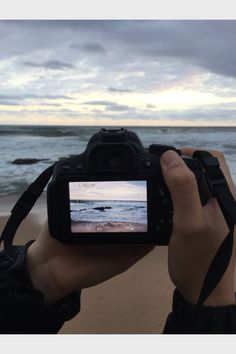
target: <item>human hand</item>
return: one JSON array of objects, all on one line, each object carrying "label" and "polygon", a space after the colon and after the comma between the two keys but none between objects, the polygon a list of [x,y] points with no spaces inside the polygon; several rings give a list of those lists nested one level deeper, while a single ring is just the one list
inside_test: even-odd
[{"label": "human hand", "polygon": [[[173,216],[173,232],[170,240],[168,252],[168,264],[170,277],[174,284],[184,297],[188,301],[194,304],[197,302],[203,282],[210,264],[214,256],[223,240],[228,233],[228,228],[222,213],[215,198],[211,198],[206,205],[202,207],[198,191],[196,179],[194,175],[181,158],[173,151],[169,151],[161,156],[161,165],[164,178],[170,192],[173,204],[174,211]],[[236,252],[234,247],[233,254],[229,265],[224,275],[216,287],[204,304],[214,306],[221,306],[229,304],[235,304],[234,287],[234,282],[235,260]],[[226,178],[232,194],[236,199],[236,188],[233,182],[228,168],[223,155],[217,151],[209,151],[219,159],[221,168]],[[184,148],[181,153],[191,156],[196,149]]]},{"label": "human hand", "polygon": [[27,260],[28,270],[32,280],[33,286],[44,294],[45,300],[51,303],[58,301],[73,291],[79,290],[96,285],[127,270],[152,250],[155,247],[151,245],[65,245],[52,238],[49,233],[47,223],[46,223],[39,236],[34,243],[31,244],[27,252]]}]

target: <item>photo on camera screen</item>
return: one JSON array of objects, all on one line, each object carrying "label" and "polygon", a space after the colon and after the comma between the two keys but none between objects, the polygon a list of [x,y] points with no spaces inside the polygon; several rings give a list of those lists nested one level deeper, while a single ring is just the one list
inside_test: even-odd
[{"label": "photo on camera screen", "polygon": [[93,181],[69,182],[71,233],[93,233],[120,232],[147,232],[147,184],[145,180],[138,180],[134,181]]}]

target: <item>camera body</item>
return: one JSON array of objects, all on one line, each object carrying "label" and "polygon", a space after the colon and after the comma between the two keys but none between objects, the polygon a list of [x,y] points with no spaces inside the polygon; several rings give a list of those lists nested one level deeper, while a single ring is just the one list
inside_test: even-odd
[{"label": "camera body", "polygon": [[[82,154],[60,161],[55,165],[52,179],[48,186],[47,193],[47,200],[49,229],[51,236],[66,244],[124,244],[147,243],[159,245],[168,245],[172,230],[173,207],[168,189],[163,178],[160,165],[160,156],[166,151],[171,149],[181,153],[173,147],[154,144],[145,149],[139,137],[133,132],[122,128],[123,129],[102,129],[91,137],[85,150]],[[197,180],[200,198],[203,205],[207,202],[208,196],[203,170],[197,159],[183,157],[184,161],[194,173]]]}]

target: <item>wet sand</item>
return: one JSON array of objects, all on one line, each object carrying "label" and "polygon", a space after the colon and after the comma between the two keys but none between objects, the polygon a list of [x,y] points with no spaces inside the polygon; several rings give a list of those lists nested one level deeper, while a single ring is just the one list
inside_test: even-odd
[{"label": "wet sand", "polygon": [[[173,286],[169,278],[167,268],[167,247],[156,247],[152,252],[127,271],[99,285],[82,291],[81,302],[81,311],[76,317],[65,323],[59,333],[74,334],[148,334],[162,333],[163,327],[168,313],[170,312]],[[15,244],[24,244],[30,239],[35,239],[46,219],[45,195],[37,202],[36,206],[20,227],[15,238]],[[17,197],[12,197],[5,197],[0,199],[0,230],[1,232],[9,216],[10,211]]]},{"label": "wet sand", "polygon": [[74,222],[71,227],[71,231],[74,232],[85,232],[83,233],[90,232],[147,232],[147,225],[145,224],[140,223],[118,222],[98,222],[84,221],[80,221],[78,222]]}]

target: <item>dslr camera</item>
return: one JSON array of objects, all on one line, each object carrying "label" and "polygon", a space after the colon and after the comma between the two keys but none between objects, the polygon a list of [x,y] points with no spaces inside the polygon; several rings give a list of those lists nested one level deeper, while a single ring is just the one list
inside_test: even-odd
[{"label": "dslr camera", "polygon": [[[47,195],[49,229],[51,236],[66,244],[124,244],[147,243],[159,245],[168,245],[172,231],[173,208],[170,195],[161,172],[160,157],[167,150],[173,150],[181,155],[180,151],[171,146],[153,144],[145,149],[139,137],[132,131],[124,129],[102,129],[91,137],[84,152],[79,155],[60,161],[54,167],[52,179],[48,186]],[[195,175],[197,180],[200,198],[203,205],[207,202],[208,196],[203,170],[198,160],[187,157],[182,158]]]}]

